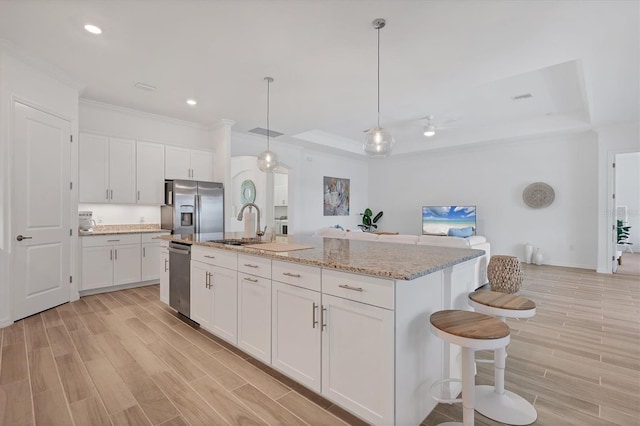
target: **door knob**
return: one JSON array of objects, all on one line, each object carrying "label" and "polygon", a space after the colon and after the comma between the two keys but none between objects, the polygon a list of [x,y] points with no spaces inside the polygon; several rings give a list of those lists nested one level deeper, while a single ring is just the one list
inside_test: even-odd
[{"label": "door knob", "polygon": [[32,239],[32,237],[20,235],[19,235],[16,237],[17,241],[21,241],[25,239]]}]

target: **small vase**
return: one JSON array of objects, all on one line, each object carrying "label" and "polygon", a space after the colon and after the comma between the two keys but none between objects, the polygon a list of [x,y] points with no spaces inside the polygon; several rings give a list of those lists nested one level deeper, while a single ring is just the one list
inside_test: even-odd
[{"label": "small vase", "polygon": [[540,248],[537,248],[535,253],[533,257],[533,261],[536,265],[540,265],[542,264],[543,256],[542,252]]},{"label": "small vase", "polygon": [[531,244],[527,243],[526,245],[525,243],[525,263],[530,264],[532,261],[533,250],[533,246]]}]

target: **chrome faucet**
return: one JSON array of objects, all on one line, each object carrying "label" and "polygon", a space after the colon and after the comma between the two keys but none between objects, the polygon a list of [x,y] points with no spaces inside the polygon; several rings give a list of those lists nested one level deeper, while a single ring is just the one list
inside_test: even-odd
[{"label": "chrome faucet", "polygon": [[238,222],[243,220],[243,213],[245,209],[245,208],[250,207],[249,208],[253,207],[256,209],[257,213],[257,229],[256,234],[258,238],[261,238],[265,233],[265,232],[261,230],[260,219],[260,210],[258,206],[254,203],[245,203],[241,208],[238,214],[237,218]]}]

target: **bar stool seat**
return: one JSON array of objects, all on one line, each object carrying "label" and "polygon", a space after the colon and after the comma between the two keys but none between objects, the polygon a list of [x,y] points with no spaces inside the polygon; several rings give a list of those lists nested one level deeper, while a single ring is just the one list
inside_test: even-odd
[{"label": "bar stool seat", "polygon": [[474,422],[474,406],[475,394],[474,390],[475,380],[474,355],[476,350],[493,350],[506,347],[510,340],[510,329],[506,324],[488,315],[475,312],[460,310],[443,310],[431,315],[430,320],[432,333],[447,342],[461,346],[462,350],[462,387],[463,423],[455,422],[448,422],[440,424],[440,426],[450,426],[457,425],[472,426]]},{"label": "bar stool seat", "polygon": [[[504,373],[506,362],[506,348],[499,348],[494,351],[494,386],[480,385],[475,387],[475,410],[488,418],[511,425],[527,425],[533,423],[537,418],[537,413],[534,407],[527,400],[512,392],[504,389]],[[529,318],[535,315],[536,307],[534,302],[524,297],[492,291],[476,291],[468,295],[469,304],[477,312],[493,316],[506,324],[506,318]]]}]

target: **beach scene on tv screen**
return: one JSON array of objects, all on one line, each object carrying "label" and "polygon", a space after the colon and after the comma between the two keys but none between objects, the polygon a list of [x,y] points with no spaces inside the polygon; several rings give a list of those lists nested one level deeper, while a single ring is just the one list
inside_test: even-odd
[{"label": "beach scene on tv screen", "polygon": [[460,229],[471,227],[475,235],[476,223],[476,206],[422,206],[422,234],[431,235],[450,235],[450,228]]}]

